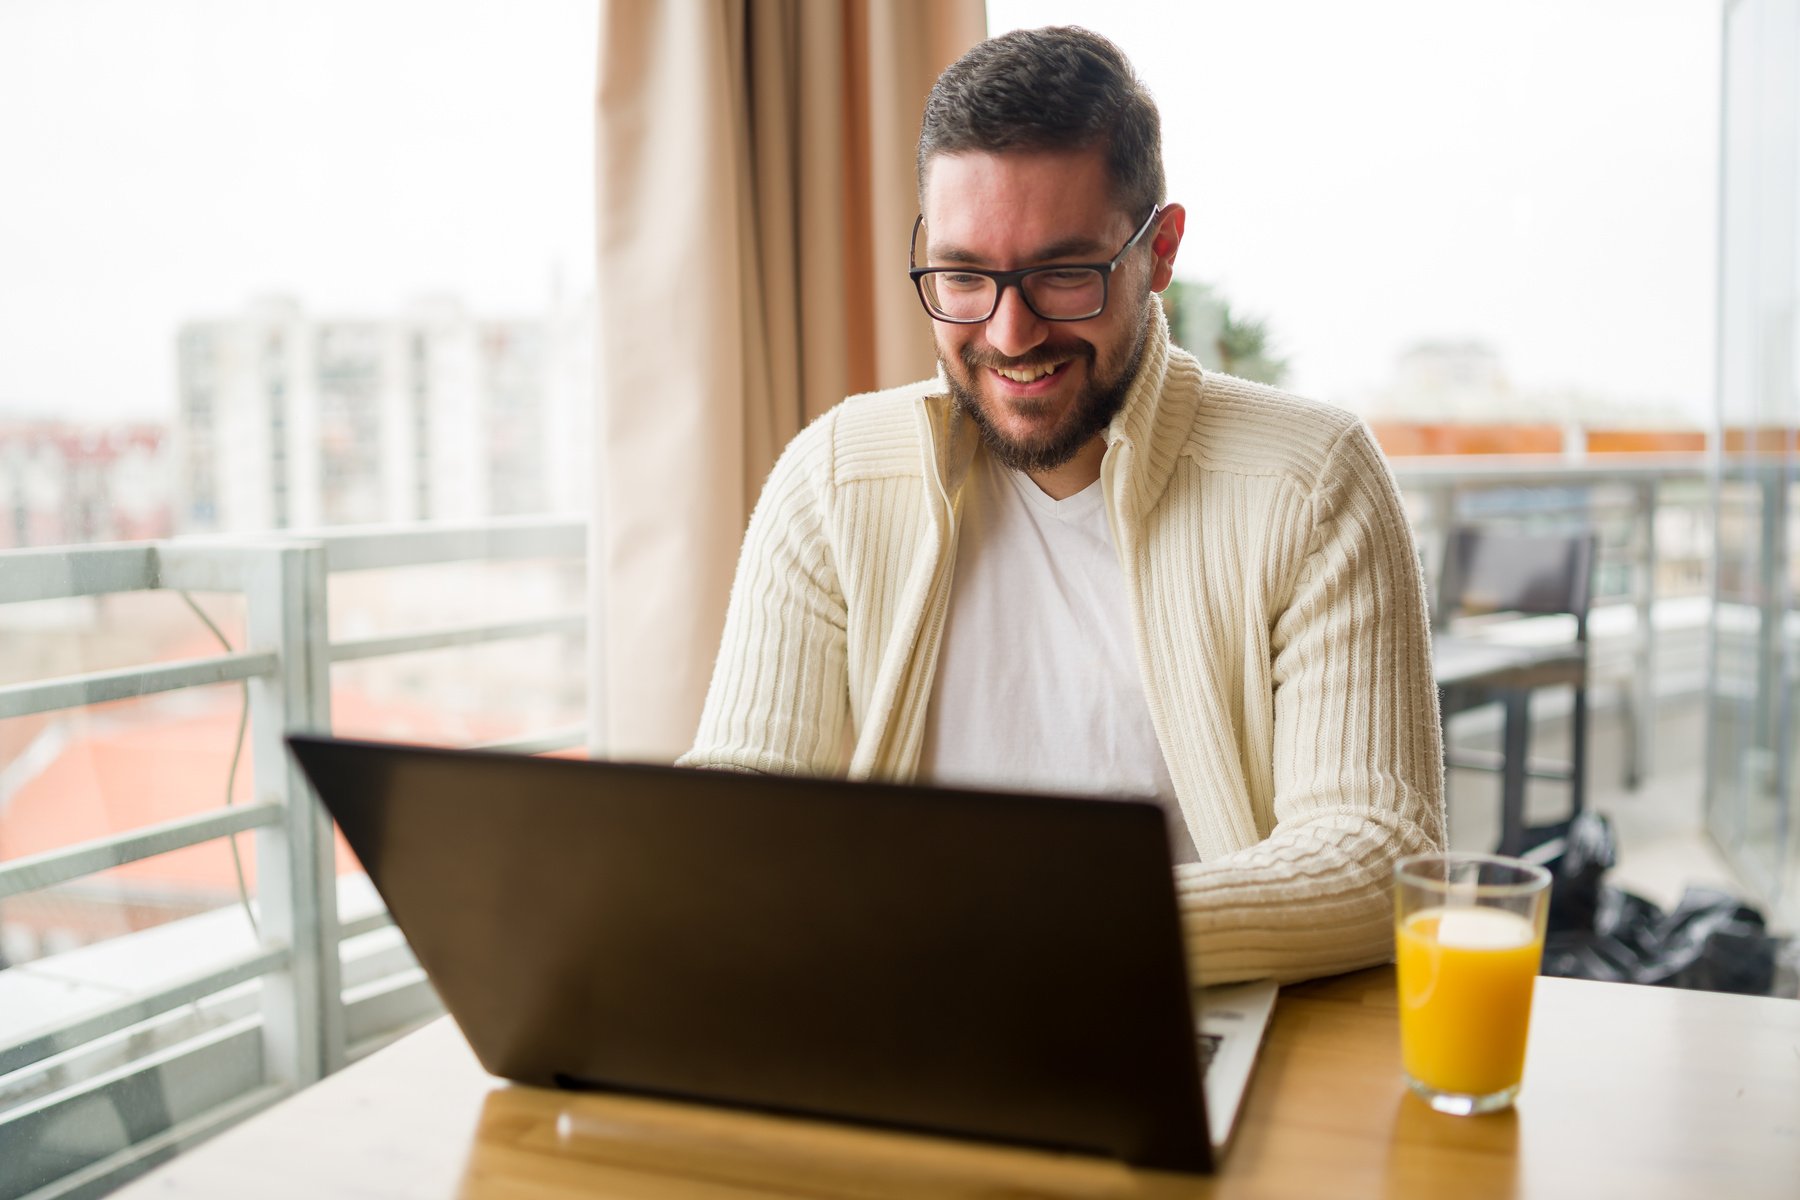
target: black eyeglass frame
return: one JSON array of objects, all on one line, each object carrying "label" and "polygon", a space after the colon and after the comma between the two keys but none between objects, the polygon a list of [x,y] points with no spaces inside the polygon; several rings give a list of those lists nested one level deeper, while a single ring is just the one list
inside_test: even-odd
[{"label": "black eyeglass frame", "polygon": [[[916,215],[909,247],[909,277],[914,284],[922,305],[932,319],[951,324],[982,324],[992,319],[1007,288],[1016,287],[1028,309],[1041,320],[1061,322],[1091,320],[1103,313],[1110,297],[1110,277],[1127,255],[1147,233],[1165,208],[1158,204],[1114,257],[1106,262],[1070,262],[1047,264],[1009,271],[1000,271],[969,267],[917,267],[916,262],[916,242],[918,229],[923,225],[923,213]],[[1032,274],[1078,269],[1094,270],[1101,276],[1102,293],[1099,307],[1086,314],[1078,316],[1050,316],[1038,310],[1022,282]],[[954,318],[943,315],[933,308],[925,293],[925,277],[935,274],[959,274],[983,276],[992,280],[995,286],[992,306],[987,314],[979,318]]]}]

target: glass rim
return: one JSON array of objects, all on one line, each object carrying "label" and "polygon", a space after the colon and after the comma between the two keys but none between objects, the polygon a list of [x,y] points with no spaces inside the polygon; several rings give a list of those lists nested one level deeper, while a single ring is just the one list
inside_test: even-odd
[{"label": "glass rim", "polygon": [[[1459,893],[1485,897],[1526,895],[1548,889],[1553,877],[1547,868],[1520,858],[1488,853],[1456,851],[1444,851],[1407,855],[1397,860],[1394,865],[1395,884],[1402,882],[1431,889],[1453,889]],[[1522,873],[1525,878],[1515,882],[1453,882],[1447,878],[1416,873],[1413,869],[1425,863],[1491,865]]]}]

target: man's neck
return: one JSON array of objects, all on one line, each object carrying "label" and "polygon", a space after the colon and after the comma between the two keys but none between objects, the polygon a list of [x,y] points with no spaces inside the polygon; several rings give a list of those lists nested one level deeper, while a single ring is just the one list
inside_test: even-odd
[{"label": "man's neck", "polygon": [[1052,500],[1064,500],[1082,491],[1098,479],[1106,447],[1104,437],[1098,435],[1085,445],[1068,461],[1055,469],[1027,472],[1028,477]]}]

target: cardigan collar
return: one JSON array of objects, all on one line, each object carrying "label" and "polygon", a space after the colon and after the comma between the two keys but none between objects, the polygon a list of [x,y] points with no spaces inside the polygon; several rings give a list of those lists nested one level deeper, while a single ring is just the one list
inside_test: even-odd
[{"label": "cardigan collar", "polygon": [[1168,484],[1181,451],[1195,427],[1201,389],[1190,384],[1185,371],[1171,376],[1171,344],[1167,321],[1159,294],[1151,293],[1147,318],[1149,326],[1139,370],[1128,390],[1126,402],[1104,432],[1107,449],[1102,465],[1103,484],[1111,477],[1107,497],[1116,515],[1132,526],[1158,502]]}]

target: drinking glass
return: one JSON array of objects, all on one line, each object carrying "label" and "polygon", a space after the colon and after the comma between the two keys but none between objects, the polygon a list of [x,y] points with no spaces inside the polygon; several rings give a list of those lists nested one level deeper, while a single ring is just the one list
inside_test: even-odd
[{"label": "drinking glass", "polygon": [[1550,876],[1543,868],[1518,859],[1470,853],[1436,853],[1403,858],[1395,867],[1396,956],[1403,1066],[1409,1087],[1436,1110],[1463,1116],[1500,1110],[1512,1104],[1521,1087],[1533,989],[1542,954]]}]

